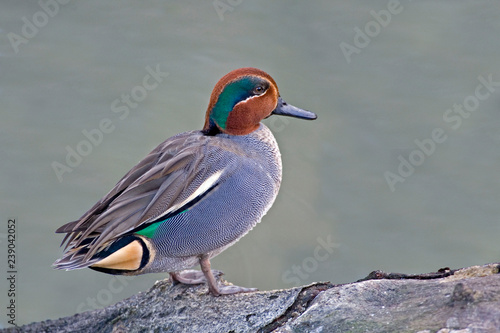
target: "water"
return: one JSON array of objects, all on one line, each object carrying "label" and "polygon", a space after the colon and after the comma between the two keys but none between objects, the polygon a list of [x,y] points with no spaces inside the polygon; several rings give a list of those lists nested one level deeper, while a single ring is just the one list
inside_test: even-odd
[{"label": "water", "polygon": [[[179,132],[200,128],[212,87],[221,76],[237,67],[252,66],[266,70],[277,80],[282,97],[289,103],[317,112],[319,119],[313,122],[277,117],[266,120],[280,144],[284,166],[283,186],[275,205],[257,228],[212,262],[213,267],[224,271],[229,282],[267,290],[326,280],[341,284],[354,281],[377,269],[409,273],[430,272],[446,266],[454,268],[499,261],[500,163],[500,86],[481,87],[481,80],[500,81],[500,46],[498,42],[500,6],[497,2],[401,1],[399,6],[388,8],[388,1],[343,1],[291,2],[240,1],[217,11],[211,1],[166,4],[162,1],[71,2],[46,8],[54,16],[44,15],[40,3],[9,0],[0,4],[0,72],[2,172],[0,176],[2,224],[0,245],[6,254],[8,218],[16,218],[16,322],[20,324],[67,315],[116,302],[150,286],[164,274],[119,279],[89,270],[62,272],[49,267],[60,255],[61,236],[53,233],[57,227],[80,216],[115,184],[117,180],[161,141]],[[66,165],[67,149],[82,150],[88,155],[71,160],[73,166],[58,178],[51,164]],[[163,72],[154,88],[146,89],[143,80],[152,70]],[[83,131],[94,133],[98,128],[103,138],[89,145]],[[448,110],[465,102],[472,111],[460,113]],[[30,38],[10,43],[8,33],[23,37],[23,28]],[[11,299],[2,291],[2,309]],[[386,172],[392,172],[393,186],[384,179]],[[0,325],[7,326],[8,319],[2,311]],[[40,25],[30,31],[26,21]],[[138,97],[128,104],[125,94]],[[438,142],[430,143],[436,129]],[[7,270],[5,253],[1,272]]]}]

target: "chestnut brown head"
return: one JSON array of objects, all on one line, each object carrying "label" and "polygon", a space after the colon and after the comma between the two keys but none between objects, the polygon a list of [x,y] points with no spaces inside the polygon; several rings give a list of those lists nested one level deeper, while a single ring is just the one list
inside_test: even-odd
[{"label": "chestnut brown head", "polygon": [[203,130],[206,134],[224,133],[235,135],[246,135],[258,129],[260,121],[268,117],[273,114],[290,116],[305,119],[316,119],[317,116],[311,112],[297,108],[284,102],[280,97],[278,88],[275,81],[270,75],[263,71],[255,68],[248,67],[238,69],[230,72],[220,79],[213,89],[206,115],[205,124]]}]

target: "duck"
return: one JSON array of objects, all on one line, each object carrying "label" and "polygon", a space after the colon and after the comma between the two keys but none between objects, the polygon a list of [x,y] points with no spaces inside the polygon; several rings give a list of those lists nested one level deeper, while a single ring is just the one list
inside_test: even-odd
[{"label": "duck", "polygon": [[[282,179],[282,163],[278,144],[270,129],[260,121],[274,115],[310,120],[318,118],[315,113],[287,104],[281,97],[275,80],[268,73],[256,68],[246,67],[234,70],[223,76],[216,84],[210,97],[203,128],[174,135],[159,145],[119,180],[109,192],[77,220],[61,226],[55,232],[65,234],[63,241],[64,253],[53,265],[56,269],[69,270],[88,268],[99,272],[116,275],[133,275],[167,272],[174,284],[207,284],[209,293],[215,296],[252,292],[258,289],[220,283],[215,278],[217,271],[212,271],[210,260],[234,244],[256,226],[275,202]],[[201,271],[190,269],[199,264]]]}]

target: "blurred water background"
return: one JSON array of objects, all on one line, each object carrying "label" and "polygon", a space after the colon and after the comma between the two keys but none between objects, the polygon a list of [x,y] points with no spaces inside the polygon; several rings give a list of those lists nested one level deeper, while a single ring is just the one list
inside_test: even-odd
[{"label": "blurred water background", "polygon": [[[54,234],[56,227],[78,218],[106,193],[123,175],[161,141],[177,133],[202,127],[210,92],[218,79],[234,68],[252,66],[268,71],[276,80],[283,98],[289,103],[317,112],[319,119],[313,122],[274,117],[264,121],[275,133],[283,155],[284,175],[280,196],[261,224],[234,246],[213,260],[212,266],[225,272],[229,282],[268,290],[327,280],[337,283],[352,282],[377,269],[409,273],[431,272],[446,266],[453,268],[499,261],[500,172],[500,3],[496,1],[276,1],[217,0],[170,3],[162,1],[29,1],[3,0],[0,5],[0,154],[1,158],[0,299],[0,326],[8,326],[7,220],[16,218],[16,322],[20,324],[64,316],[111,304],[148,288],[165,273],[123,279],[87,270],[66,272],[53,270],[50,264],[63,253],[59,246],[63,236]],[[145,89],[144,80],[152,72],[162,72]],[[83,152],[80,157],[65,160],[70,150]],[[94,143],[84,134],[94,133]]]}]

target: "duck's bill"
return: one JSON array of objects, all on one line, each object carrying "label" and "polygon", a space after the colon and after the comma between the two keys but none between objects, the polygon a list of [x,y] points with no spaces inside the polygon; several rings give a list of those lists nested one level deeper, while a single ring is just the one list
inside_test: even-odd
[{"label": "duck's bill", "polygon": [[302,119],[313,120],[317,118],[317,116],[315,113],[305,110],[299,108],[292,105],[288,104],[280,97],[279,96],[277,106],[276,108],[271,114],[300,118]]}]

